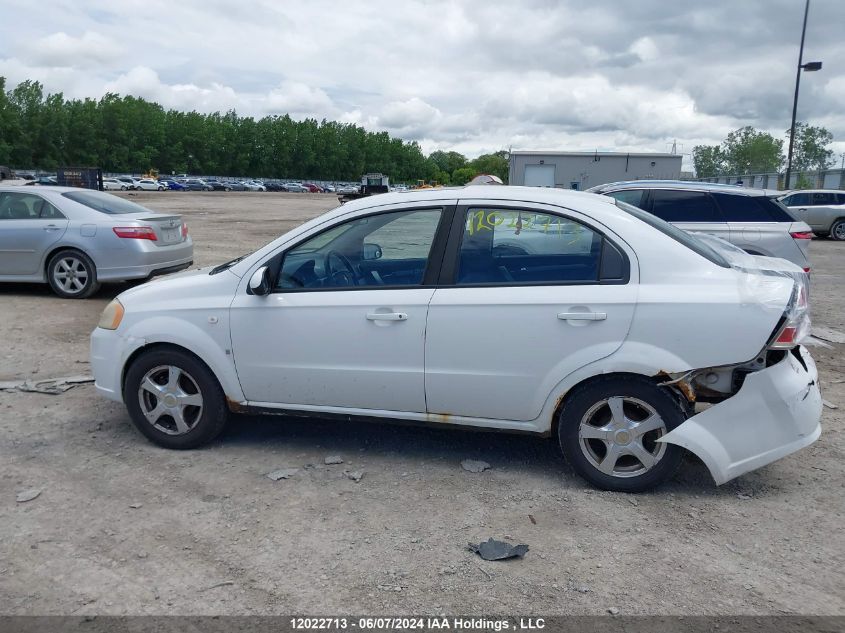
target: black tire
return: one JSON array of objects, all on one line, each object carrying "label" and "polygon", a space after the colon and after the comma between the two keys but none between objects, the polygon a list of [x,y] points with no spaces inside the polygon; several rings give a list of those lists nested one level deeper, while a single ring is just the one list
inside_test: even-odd
[{"label": "black tire", "polygon": [[829,234],[830,239],[837,241],[845,241],[845,219],[837,219],[831,226]]},{"label": "black tire", "polygon": [[[140,355],[127,370],[123,387],[124,400],[133,423],[140,432],[154,443],[165,448],[183,450],[196,448],[212,441],[221,433],[227,421],[228,413],[224,394],[215,376],[205,364],[192,354],[175,348],[156,348]],[[193,395],[191,390],[194,386],[201,397],[202,407],[183,407],[181,416],[191,426],[186,432],[175,434],[178,430],[173,418],[164,413],[153,423],[146,417],[142,407],[150,408],[158,402],[151,401],[149,393],[140,386],[151,371],[154,379],[157,368],[177,367],[181,372],[179,389],[187,395]],[[157,382],[164,388],[168,386]]]},{"label": "black tire", "polygon": [[66,249],[58,252],[51,257],[47,264],[46,271],[47,280],[53,292],[61,298],[72,299],[81,299],[89,297],[99,289],[100,285],[97,279],[96,267],[91,259],[83,252],[73,249]]},{"label": "black tire", "polygon": [[[656,385],[646,378],[637,376],[610,376],[592,381],[576,388],[567,399],[560,413],[558,423],[558,440],[563,454],[576,473],[598,488],[614,491],[631,493],[644,491],[660,485],[673,476],[681,463],[684,450],[673,444],[654,442],[655,438],[670,431],[685,421],[686,415],[680,404],[671,392]],[[601,403],[611,398],[623,398],[623,417],[627,420],[629,415],[636,419],[650,408],[661,417],[665,428],[644,434],[639,441],[639,446],[658,458],[650,468],[628,451],[636,442],[634,433],[625,436],[625,428],[615,432],[615,437],[629,442],[624,446],[617,443],[615,439],[610,443],[602,439],[581,439],[582,423],[612,415],[610,405]],[[622,455],[609,466],[615,474],[608,474],[598,469],[599,459],[608,457],[612,445]],[[609,427],[613,420],[607,420],[608,426],[598,427],[597,432]],[[602,446],[606,452],[601,456]],[[645,468],[641,474],[636,473]]]}]

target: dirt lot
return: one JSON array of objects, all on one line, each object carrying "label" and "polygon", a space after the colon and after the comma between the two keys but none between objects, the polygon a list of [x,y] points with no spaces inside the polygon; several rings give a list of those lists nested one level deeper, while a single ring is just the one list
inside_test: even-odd
[{"label": "dirt lot", "polygon": [[[600,614],[612,607],[624,614],[845,614],[844,575],[845,464],[843,344],[812,349],[821,370],[824,397],[841,408],[824,410],[822,439],[804,451],[717,488],[702,465],[691,460],[672,483],[651,494],[632,496],[594,491],[569,472],[550,441],[529,437],[386,425],[239,417],[211,448],[189,452],[170,452],[151,445],[134,430],[123,407],[98,398],[89,384],[58,395],[0,393],[0,612],[19,614],[425,613]],[[114,285],[88,301],[60,301],[44,286],[0,286],[0,380],[87,374],[88,336],[105,304],[122,289]],[[154,209],[184,213],[196,244],[196,264],[207,265],[253,250],[285,230],[335,205],[334,196],[301,194],[197,194],[149,192],[133,198]],[[845,244],[818,240],[812,244],[814,323],[845,332]],[[493,536],[531,545],[526,558],[506,563],[486,563],[465,549],[466,543]],[[461,470],[460,461],[481,458],[494,467],[478,475]],[[281,467],[301,467],[292,479],[273,482],[263,474]],[[43,490],[36,500],[17,504],[16,493],[34,488]],[[366,471],[359,484],[344,477],[343,469]],[[344,465],[324,466],[325,456],[342,455]]]}]

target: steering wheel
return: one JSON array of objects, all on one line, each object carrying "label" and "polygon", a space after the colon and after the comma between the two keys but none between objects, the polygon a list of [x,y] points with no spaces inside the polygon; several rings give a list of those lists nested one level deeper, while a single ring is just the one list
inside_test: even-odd
[{"label": "steering wheel", "polygon": [[[334,250],[327,253],[326,258],[326,271],[328,279],[338,285],[343,286],[353,286],[357,285],[357,274],[353,266],[346,256]],[[341,265],[337,268],[331,264],[333,259]]]}]

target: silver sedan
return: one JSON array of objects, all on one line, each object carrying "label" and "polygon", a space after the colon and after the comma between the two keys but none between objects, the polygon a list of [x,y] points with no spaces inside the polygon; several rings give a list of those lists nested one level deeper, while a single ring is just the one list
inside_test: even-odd
[{"label": "silver sedan", "polygon": [[187,268],[193,263],[193,244],[181,216],[157,213],[135,203],[107,193],[68,187],[40,188],[36,191],[13,186],[0,187],[0,282],[47,282],[56,294],[64,298],[83,298],[92,295],[102,283],[146,278]]}]

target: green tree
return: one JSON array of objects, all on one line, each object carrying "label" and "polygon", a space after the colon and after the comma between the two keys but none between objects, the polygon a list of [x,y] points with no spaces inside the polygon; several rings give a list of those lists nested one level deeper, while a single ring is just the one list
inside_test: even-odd
[{"label": "green tree", "polygon": [[768,133],[760,132],[749,125],[729,133],[721,147],[721,152],[724,157],[726,172],[739,175],[744,174],[778,171],[783,161],[783,141],[775,138]]},{"label": "green tree", "polygon": [[[829,146],[833,140],[833,135],[824,127],[811,126],[803,122],[797,122],[795,132],[792,166],[796,171],[823,170],[830,166],[832,162],[833,152]],[[787,142],[789,137],[789,129],[786,133]]]},{"label": "green tree", "polygon": [[456,185],[464,185],[474,178],[478,173],[475,168],[470,166],[466,167],[462,167],[455,170],[451,175],[451,184]]},{"label": "green tree", "polygon": [[482,174],[488,174],[497,176],[506,184],[508,183],[509,163],[509,157],[508,152],[504,150],[499,151],[491,154],[485,154],[478,157],[470,162],[470,166],[474,169],[475,175]]},{"label": "green tree", "polygon": [[724,174],[725,159],[719,146],[715,146],[698,145],[693,148],[692,153],[692,158],[696,177],[701,178],[707,178],[719,176]]}]

